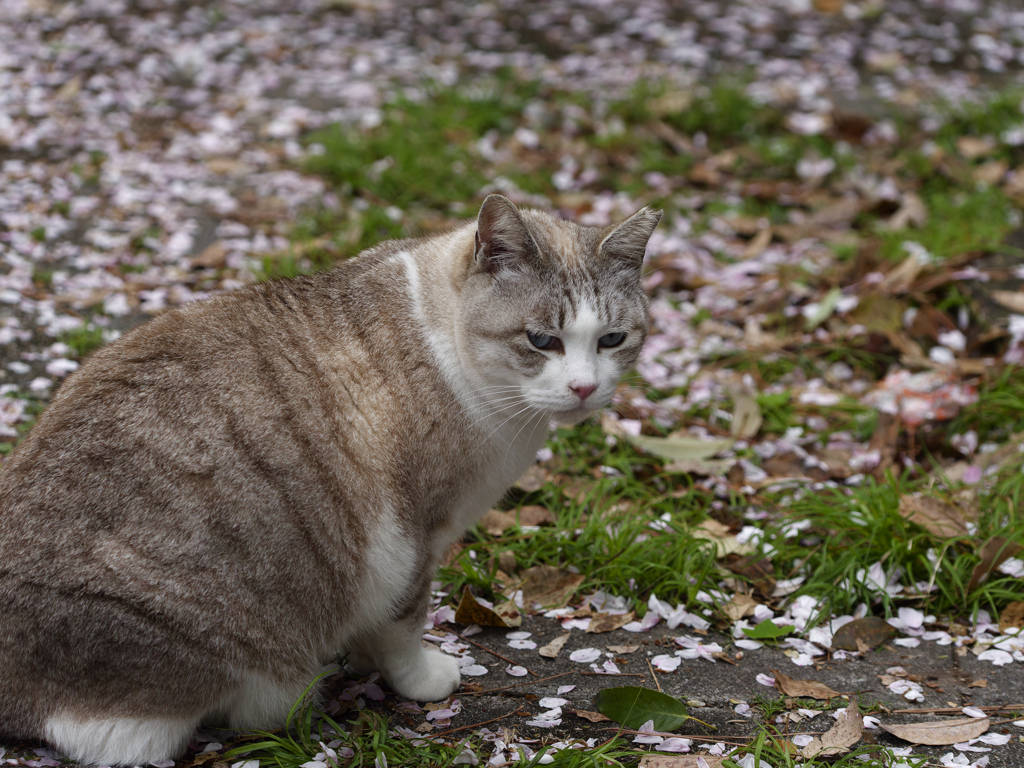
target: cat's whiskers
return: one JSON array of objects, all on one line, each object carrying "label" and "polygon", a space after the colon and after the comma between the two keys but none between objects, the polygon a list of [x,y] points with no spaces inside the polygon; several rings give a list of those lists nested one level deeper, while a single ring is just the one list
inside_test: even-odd
[{"label": "cat's whiskers", "polygon": [[506,424],[513,419],[528,411],[534,411],[541,412],[536,407],[529,404],[527,404],[511,416],[504,420],[487,435],[476,447],[474,451],[478,450],[496,433]]},{"label": "cat's whiskers", "polygon": [[[528,446],[531,442],[538,425],[542,423],[546,423],[550,418],[552,411],[537,410],[539,414],[545,415],[543,419],[538,419],[534,421],[534,426],[526,442]],[[526,425],[530,423],[529,418],[520,428],[509,442],[503,460],[503,468],[507,469],[509,454],[512,446]]]}]

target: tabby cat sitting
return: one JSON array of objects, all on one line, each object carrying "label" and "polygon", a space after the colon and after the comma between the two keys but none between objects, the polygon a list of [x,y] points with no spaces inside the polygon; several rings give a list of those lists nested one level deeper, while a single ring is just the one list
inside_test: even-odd
[{"label": "tabby cat sitting", "polygon": [[533,462],[551,420],[576,423],[610,402],[620,376],[634,363],[648,329],[648,304],[639,280],[645,247],[662,214],[645,208],[615,227],[591,228],[516,206],[498,194],[485,199],[476,221],[426,239],[384,242],[327,273],[262,284],[169,311],[100,351],[70,377],[30,434],[0,470],[0,733],[45,741],[79,762],[142,765],[180,755],[201,722],[240,728],[277,728],[326,661],[343,651],[362,669],[376,668],[398,694],[417,700],[442,700],[461,683],[457,660],[420,642],[432,578],[443,553]]}]

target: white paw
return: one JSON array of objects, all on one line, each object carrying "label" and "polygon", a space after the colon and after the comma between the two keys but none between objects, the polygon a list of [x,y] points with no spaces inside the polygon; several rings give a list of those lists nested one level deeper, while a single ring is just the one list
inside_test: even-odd
[{"label": "white paw", "polygon": [[461,680],[460,670],[456,659],[443,653],[435,648],[423,648],[420,654],[401,665],[399,669],[390,670],[386,676],[393,689],[402,696],[418,701],[437,701],[447,698],[459,687]]}]

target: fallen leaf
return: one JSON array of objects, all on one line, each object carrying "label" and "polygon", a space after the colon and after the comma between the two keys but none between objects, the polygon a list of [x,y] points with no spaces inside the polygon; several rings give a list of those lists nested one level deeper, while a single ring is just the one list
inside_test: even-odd
[{"label": "fallen leaf", "polygon": [[221,757],[222,755],[216,751],[211,751],[198,754],[193,756],[190,761],[191,765],[195,766],[202,765],[210,761]]},{"label": "fallen leaf", "polygon": [[899,512],[904,518],[923,527],[930,533],[939,538],[954,538],[969,535],[964,519],[959,510],[951,504],[936,498],[917,495],[902,494],[900,498]]},{"label": "fallen leaf", "polygon": [[548,479],[546,472],[541,466],[535,464],[530,466],[522,476],[518,479],[516,483],[523,491],[532,492],[539,490],[544,486]]},{"label": "fallen leaf", "polygon": [[981,549],[979,553],[981,560],[975,567],[967,588],[968,593],[985,583],[993,571],[1008,559],[1017,555],[1023,548],[1019,545],[1000,537],[992,537]]},{"label": "fallen leaf", "polygon": [[625,614],[617,615],[599,613],[593,614],[591,621],[585,633],[602,633],[616,630],[629,623],[634,620],[634,612],[629,612]]},{"label": "fallen leaf", "polygon": [[681,755],[664,755],[648,754],[643,756],[638,764],[638,768],[720,768],[727,758],[723,756],[701,755],[697,754]]},{"label": "fallen leaf", "polygon": [[652,689],[632,686],[602,689],[594,699],[599,711],[628,729],[635,730],[649,720],[653,721],[654,730],[665,732],[673,731],[689,718],[685,705],[676,698]]},{"label": "fallen leaf", "polygon": [[730,438],[718,438],[706,439],[685,435],[672,435],[664,438],[641,435],[627,437],[630,441],[649,453],[675,461],[693,460],[702,461],[710,458],[732,446],[734,440]]},{"label": "fallen leaf", "polygon": [[560,569],[555,566],[544,565],[531,567],[521,573],[524,604],[528,606],[538,603],[543,607],[558,607],[567,603],[579,586],[585,579],[583,575]]},{"label": "fallen leaf", "polygon": [[514,603],[508,602],[497,606],[493,609],[487,607],[477,601],[467,585],[464,590],[455,614],[455,621],[461,624],[477,624],[483,626],[494,626],[506,628],[519,627],[522,623],[522,616]]},{"label": "fallen leaf", "polygon": [[1024,601],[1016,601],[1010,603],[1004,608],[999,617],[999,626],[1001,631],[1005,633],[1014,630],[1024,629]]},{"label": "fallen leaf", "polygon": [[972,175],[975,181],[990,185],[996,185],[1005,177],[1009,167],[1008,163],[1004,160],[991,160],[980,165],[972,169]]},{"label": "fallen leaf", "polygon": [[900,207],[885,223],[886,228],[893,230],[905,229],[910,226],[917,227],[922,227],[928,222],[928,211],[920,196],[913,192],[909,192],[903,195]]},{"label": "fallen leaf", "polygon": [[693,537],[706,539],[714,542],[716,546],[716,558],[723,558],[733,554],[745,555],[756,551],[756,547],[750,544],[738,542],[735,535],[731,534],[729,527],[709,517],[700,523],[692,532]]},{"label": "fallen leaf", "polygon": [[482,516],[478,524],[482,528],[489,534],[493,536],[500,536],[509,528],[517,524],[513,513],[491,509]]},{"label": "fallen leaf", "polygon": [[615,654],[626,655],[636,652],[641,646],[638,644],[633,644],[631,645],[611,645],[607,646],[607,650]]},{"label": "fallen leaf", "polygon": [[863,718],[860,713],[855,696],[850,701],[844,711],[838,716],[834,725],[820,737],[816,737],[800,751],[803,758],[822,757],[841,754],[847,752],[851,746],[861,739],[863,728]]},{"label": "fallen leaf", "polygon": [[1024,314],[1024,292],[1018,291],[996,290],[991,290],[988,295],[998,303],[1016,313]]},{"label": "fallen leaf", "polygon": [[775,687],[781,693],[787,696],[812,698],[819,700],[830,700],[842,695],[821,682],[813,680],[799,680],[784,674],[776,670],[772,670],[775,681]]},{"label": "fallen leaf", "polygon": [[932,745],[938,746],[962,743],[986,733],[990,725],[990,718],[960,718],[952,720],[922,722],[906,724],[878,724],[881,728],[889,733],[913,744]]},{"label": "fallen leaf", "polygon": [[740,593],[736,593],[730,601],[722,606],[722,612],[730,621],[737,621],[745,617],[753,614],[759,603],[748,594]]},{"label": "fallen leaf", "polygon": [[594,712],[585,710],[576,709],[571,711],[576,715],[593,723],[602,722],[612,722],[612,719],[598,712]]},{"label": "fallen leaf", "polygon": [[773,234],[771,227],[767,227],[763,229],[760,229],[748,244],[742,255],[742,259],[746,260],[755,259],[763,253],[766,248],[770,245]]},{"label": "fallen leaf", "polygon": [[555,524],[555,519],[553,513],[545,507],[537,505],[528,505],[520,507],[518,511],[519,524],[523,525],[538,526],[548,524]]},{"label": "fallen leaf", "polygon": [[878,290],[883,293],[893,295],[906,292],[915,281],[925,265],[924,261],[915,254],[911,254],[886,274],[882,281],[878,285]]},{"label": "fallen leaf", "polygon": [[495,605],[494,609],[494,613],[505,621],[507,626],[512,627],[519,627],[522,623],[522,616],[516,603],[510,600]]},{"label": "fallen leaf", "polygon": [[664,471],[668,473],[685,474],[706,477],[716,477],[725,475],[736,462],[732,459],[707,459],[701,460],[690,459],[671,462],[664,467]]},{"label": "fallen leaf", "polygon": [[959,137],[956,141],[956,145],[959,152],[965,159],[970,160],[976,159],[991,154],[996,150],[997,146],[994,140],[988,137],[983,138],[967,135]]},{"label": "fallen leaf", "polygon": [[769,619],[767,619],[749,629],[743,629],[744,634],[752,639],[759,640],[770,640],[779,638],[792,633],[795,629],[795,625],[787,625],[781,626],[777,625]]},{"label": "fallen leaf", "polygon": [[730,428],[730,434],[739,439],[753,438],[759,431],[763,421],[761,409],[756,399],[746,394],[737,394],[734,398],[733,416]]},{"label": "fallen leaf", "polygon": [[190,264],[192,268],[217,268],[224,265],[228,250],[222,242],[218,240],[208,246],[200,253],[196,256],[190,259]]},{"label": "fallen leaf", "polygon": [[988,688],[988,682],[986,678],[982,678],[973,681],[969,684],[968,688]]},{"label": "fallen leaf", "polygon": [[834,634],[831,646],[833,650],[839,649],[862,652],[876,647],[895,634],[896,630],[886,622],[876,617],[866,617],[845,624]]},{"label": "fallen leaf", "polygon": [[539,648],[538,653],[542,656],[548,658],[556,658],[570,637],[570,633],[566,633],[555,638],[545,645]]},{"label": "fallen leaf", "polygon": [[726,558],[725,565],[730,571],[747,579],[762,596],[769,598],[773,593],[776,582],[774,578],[774,566],[768,558],[755,555],[740,557],[734,555]]}]

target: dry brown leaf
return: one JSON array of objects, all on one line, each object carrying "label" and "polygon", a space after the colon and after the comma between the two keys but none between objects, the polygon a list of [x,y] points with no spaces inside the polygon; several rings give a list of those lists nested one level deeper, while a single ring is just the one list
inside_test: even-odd
[{"label": "dry brown leaf", "polygon": [[901,263],[887,273],[877,287],[880,292],[892,295],[906,292],[917,278],[924,267],[926,263],[915,254],[910,254]]},{"label": "dry brown leaf", "polygon": [[775,680],[775,687],[781,693],[787,696],[813,698],[819,700],[830,700],[841,695],[823,683],[813,680],[799,680],[786,675],[776,670],[772,670]]},{"label": "dry brown leaf", "polygon": [[523,490],[527,492],[533,492],[541,489],[548,480],[548,476],[545,470],[541,466],[534,464],[529,467],[517,481],[516,484]]},{"label": "dry brown leaf", "polygon": [[493,536],[501,536],[504,531],[516,524],[514,513],[491,509],[482,516],[478,524],[482,528],[489,534]]},{"label": "dry brown leaf", "polygon": [[208,246],[200,253],[196,256],[190,259],[190,264],[192,268],[218,268],[224,265],[228,251],[224,244],[218,240]]},{"label": "dry brown leaf", "polygon": [[973,160],[991,154],[996,150],[997,146],[994,140],[989,137],[981,138],[967,135],[959,137],[956,141],[956,145],[958,150],[963,157],[968,160]]},{"label": "dry brown leaf", "polygon": [[600,713],[589,711],[576,709],[571,711],[576,715],[593,723],[602,722],[611,722],[610,718]]},{"label": "dry brown leaf", "polygon": [[886,228],[893,230],[905,229],[909,226],[922,227],[928,222],[928,211],[920,196],[913,192],[908,192],[902,198],[900,207],[886,222]]},{"label": "dry brown leaf", "polygon": [[518,512],[519,521],[520,525],[538,526],[548,524],[555,524],[555,519],[553,513],[548,509],[542,506],[536,505],[528,505],[520,508]]},{"label": "dry brown leaf", "polygon": [[964,520],[959,510],[951,504],[936,498],[917,495],[902,494],[900,498],[899,513],[911,522],[918,524],[934,535],[941,538],[952,538],[970,535]]},{"label": "dry brown leaf", "polygon": [[727,758],[723,756],[701,755],[694,754],[686,755],[665,755],[647,754],[639,761],[638,768],[720,768]]},{"label": "dry brown leaf", "polygon": [[520,627],[522,623],[522,616],[515,604],[510,602],[498,605],[493,609],[487,607],[477,601],[467,585],[464,590],[455,614],[455,621],[462,624],[477,624],[483,626],[494,626],[506,628]]},{"label": "dry brown leaf", "polygon": [[754,437],[760,429],[763,419],[760,407],[756,399],[746,394],[737,394],[734,398],[733,418],[730,427],[730,432],[735,438],[746,439]]},{"label": "dry brown leaf", "polygon": [[195,766],[202,765],[212,760],[222,757],[222,755],[215,751],[207,752],[194,755],[190,761],[190,765]]},{"label": "dry brown leaf", "polygon": [[851,746],[861,739],[863,728],[863,718],[860,713],[855,696],[850,701],[844,712],[838,716],[834,725],[820,737],[816,737],[800,751],[804,759],[818,756],[822,757],[841,754],[847,752]]},{"label": "dry brown leaf", "polygon": [[757,233],[748,244],[741,257],[745,260],[755,259],[763,253],[766,248],[770,245],[773,234],[771,227],[767,227],[758,231]]},{"label": "dry brown leaf", "polygon": [[630,612],[620,615],[615,615],[599,613],[594,614],[592,617],[586,633],[603,633],[615,630],[634,620],[634,612]]},{"label": "dry brown leaf", "polygon": [[999,617],[999,626],[1001,631],[1005,633],[1014,630],[1024,629],[1024,601],[1017,601],[1010,603],[1004,608]]},{"label": "dry brown leaf", "polygon": [[674,461],[664,466],[664,471],[668,473],[686,474],[704,477],[719,476],[724,476],[735,463],[735,459],[708,459],[702,460],[689,459]]},{"label": "dry brown leaf", "polygon": [[972,170],[972,175],[975,180],[989,185],[996,185],[1004,178],[1009,168],[1008,163],[1004,160],[991,160],[980,165]]},{"label": "dry brown leaf", "polygon": [[971,682],[968,686],[970,688],[988,688],[988,682],[986,678],[981,678]]},{"label": "dry brown leaf", "polygon": [[770,559],[754,555],[743,557],[734,555],[726,558],[725,566],[731,571],[748,579],[759,593],[766,598],[770,597],[774,591],[776,582],[774,578],[774,567]]},{"label": "dry brown leaf", "polygon": [[567,603],[584,579],[583,575],[560,569],[554,566],[545,565],[531,567],[521,573],[524,604],[528,606],[538,603],[543,607],[559,607]]},{"label": "dry brown leaf", "polygon": [[1024,313],[1024,292],[1019,291],[997,290],[992,290],[987,293],[994,301],[1016,313]]},{"label": "dry brown leaf", "polygon": [[882,729],[899,738],[914,744],[941,746],[961,743],[980,736],[986,732],[990,725],[990,718],[960,718],[955,720],[933,721],[905,724],[879,724]]},{"label": "dry brown leaf", "polygon": [[846,623],[834,634],[831,646],[833,650],[839,649],[862,652],[876,647],[893,635],[896,631],[891,625],[876,617],[866,617]]},{"label": "dry brown leaf", "polygon": [[618,655],[627,655],[636,652],[641,646],[638,644],[632,644],[630,645],[611,645],[607,646],[607,650]]},{"label": "dry brown leaf", "polygon": [[548,658],[556,658],[570,637],[570,633],[566,633],[555,638],[545,645],[539,648],[538,653],[542,656]]},{"label": "dry brown leaf", "polygon": [[971,579],[968,585],[968,594],[987,581],[992,572],[1008,559],[1017,555],[1023,548],[1019,545],[1000,537],[993,537],[984,545],[979,553],[981,560],[974,568]]},{"label": "dry brown leaf", "polygon": [[747,616],[752,615],[759,604],[754,598],[749,595],[742,593],[736,593],[734,597],[727,603],[722,606],[722,612],[730,621],[737,621]]},{"label": "dry brown leaf", "polygon": [[723,558],[733,554],[744,555],[754,552],[756,548],[749,544],[737,542],[735,535],[729,533],[729,527],[709,517],[700,523],[692,532],[693,537],[710,540],[716,544],[716,558]]}]

